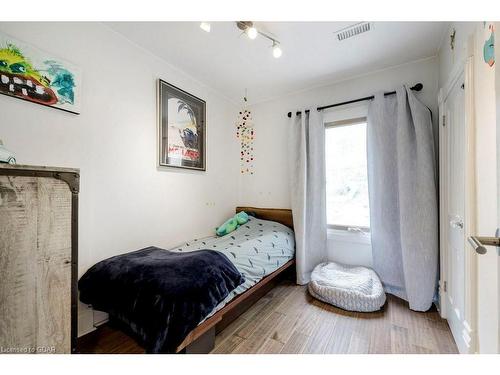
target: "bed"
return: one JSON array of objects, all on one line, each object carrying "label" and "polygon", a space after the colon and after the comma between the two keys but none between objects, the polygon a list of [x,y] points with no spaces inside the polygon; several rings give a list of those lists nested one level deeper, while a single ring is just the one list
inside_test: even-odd
[{"label": "bed", "polygon": [[[177,348],[177,352],[194,353],[208,353],[213,347],[215,336],[246,310],[261,297],[274,287],[281,278],[295,274],[295,256],[294,252],[295,246],[293,232],[293,220],[291,210],[287,209],[244,207],[237,207],[236,212],[244,211],[255,218],[270,222],[271,233],[264,234],[265,237],[270,234],[273,238],[277,229],[273,227],[278,223],[282,225],[277,230],[285,234],[284,239],[286,245],[291,245],[292,252],[282,254],[279,246],[269,249],[273,255],[277,256],[281,263],[277,268],[270,264],[266,275],[252,275],[251,281],[246,282],[235,290],[236,294],[232,293],[228,298],[216,307],[212,313],[191,332]],[[259,233],[250,243],[255,241],[260,237]],[[248,270],[245,266],[239,271],[244,272]],[[294,243],[286,243],[286,239]],[[259,220],[253,222],[259,224]]]},{"label": "bed", "polygon": [[[244,207],[237,207],[236,212],[245,211],[251,216],[249,221],[230,234],[222,237],[213,236],[190,241],[171,249],[170,252],[183,256],[191,257],[190,252],[197,251],[214,250],[225,255],[230,262],[225,262],[235,267],[244,278],[244,282],[233,290],[220,302],[211,310],[207,309],[195,320],[191,319],[191,326],[182,318],[176,320],[182,326],[186,326],[182,332],[182,336],[178,335],[179,342],[185,337],[179,345],[171,347],[170,351],[180,353],[208,353],[213,347],[216,333],[222,330],[274,286],[277,281],[286,275],[293,273],[295,263],[294,259],[295,247],[291,210]],[[178,282],[174,282],[173,287],[177,288]],[[168,294],[172,289],[164,289]],[[190,269],[191,265],[183,267]],[[207,287],[214,284],[208,283]],[[166,316],[162,314],[156,316]],[[191,327],[196,327],[190,331]]]}]

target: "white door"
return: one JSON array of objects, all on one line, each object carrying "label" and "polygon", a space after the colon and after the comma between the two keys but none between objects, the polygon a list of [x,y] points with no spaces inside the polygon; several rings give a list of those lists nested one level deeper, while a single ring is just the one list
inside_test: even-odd
[{"label": "white door", "polygon": [[[446,117],[445,126],[440,126],[440,248],[441,252],[440,307],[441,315],[447,319],[460,353],[498,353],[500,349],[500,262],[498,258],[498,248],[488,246],[486,253],[479,255],[474,250],[478,245],[465,242],[471,236],[492,237],[500,222],[500,177],[500,141],[500,78],[498,73],[483,61],[483,48],[482,25],[479,32],[469,37],[465,48],[467,55],[463,63],[463,72],[452,74],[452,80],[439,91],[440,117]],[[465,90],[460,92],[463,82]],[[497,50],[498,62],[500,57]]]},{"label": "white door", "polygon": [[[497,134],[496,141],[497,171],[497,196],[500,197],[500,70],[497,65],[495,69],[496,114],[496,128]],[[497,315],[497,353],[500,353],[500,299],[497,303],[496,317]],[[500,248],[497,248],[497,278],[496,295],[500,297]],[[500,226],[500,200],[498,197],[497,200],[497,225]],[[497,62],[500,61],[500,48],[495,48],[495,57]],[[500,235],[500,228],[497,228],[496,235],[498,238]],[[500,26],[500,22],[495,22],[495,30]]]},{"label": "white door", "polygon": [[446,316],[456,342],[461,352],[467,351],[466,348],[460,348],[461,344],[465,322],[465,227],[466,223],[465,206],[466,202],[465,183],[466,157],[466,129],[464,83],[464,77],[462,73],[452,87],[444,103],[444,120],[448,141],[448,170],[447,213],[448,233],[446,261],[447,265],[447,271],[445,288],[446,292]]}]

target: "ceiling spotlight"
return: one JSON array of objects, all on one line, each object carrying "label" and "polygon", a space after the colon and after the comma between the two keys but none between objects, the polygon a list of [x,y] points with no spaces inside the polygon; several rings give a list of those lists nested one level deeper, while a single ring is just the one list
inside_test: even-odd
[{"label": "ceiling spotlight", "polygon": [[255,27],[251,26],[252,27],[247,27],[246,32],[247,36],[251,39],[256,39],[257,35],[258,35],[258,31]]},{"label": "ceiling spotlight", "polygon": [[273,41],[273,54],[274,58],[278,58],[282,56],[282,50],[279,45],[280,44],[275,41]]},{"label": "ceiling spotlight", "polygon": [[211,31],[211,27],[210,23],[206,22],[201,22],[200,27],[200,28],[206,32],[210,32]]}]

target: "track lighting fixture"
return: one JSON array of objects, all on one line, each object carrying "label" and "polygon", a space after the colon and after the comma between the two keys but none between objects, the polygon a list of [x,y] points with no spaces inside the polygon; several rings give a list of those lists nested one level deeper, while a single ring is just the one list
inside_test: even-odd
[{"label": "track lighting fixture", "polygon": [[[278,40],[264,32],[259,30],[255,27],[251,21],[236,21],[236,26],[246,34],[248,38],[252,40],[256,39],[259,34],[272,42],[272,53],[274,58],[280,58],[283,52],[281,48],[280,43]],[[211,26],[209,22],[200,22],[200,28],[206,32],[211,32]]]},{"label": "track lighting fixture", "polygon": [[260,35],[266,38],[272,42],[272,51],[274,58],[278,58],[282,56],[282,50],[280,44],[278,40],[262,31],[258,30],[253,24],[253,22],[249,21],[236,21],[236,26],[246,34],[248,38],[252,40],[256,39],[258,35]]}]

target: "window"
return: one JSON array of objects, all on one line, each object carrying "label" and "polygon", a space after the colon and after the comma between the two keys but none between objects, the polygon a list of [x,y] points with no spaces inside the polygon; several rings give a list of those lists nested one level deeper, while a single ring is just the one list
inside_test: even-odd
[{"label": "window", "polygon": [[325,130],[326,183],[327,224],[334,229],[354,230],[359,229],[369,230],[369,207],[367,174],[366,129],[366,118],[358,118],[345,121],[327,122]]}]

